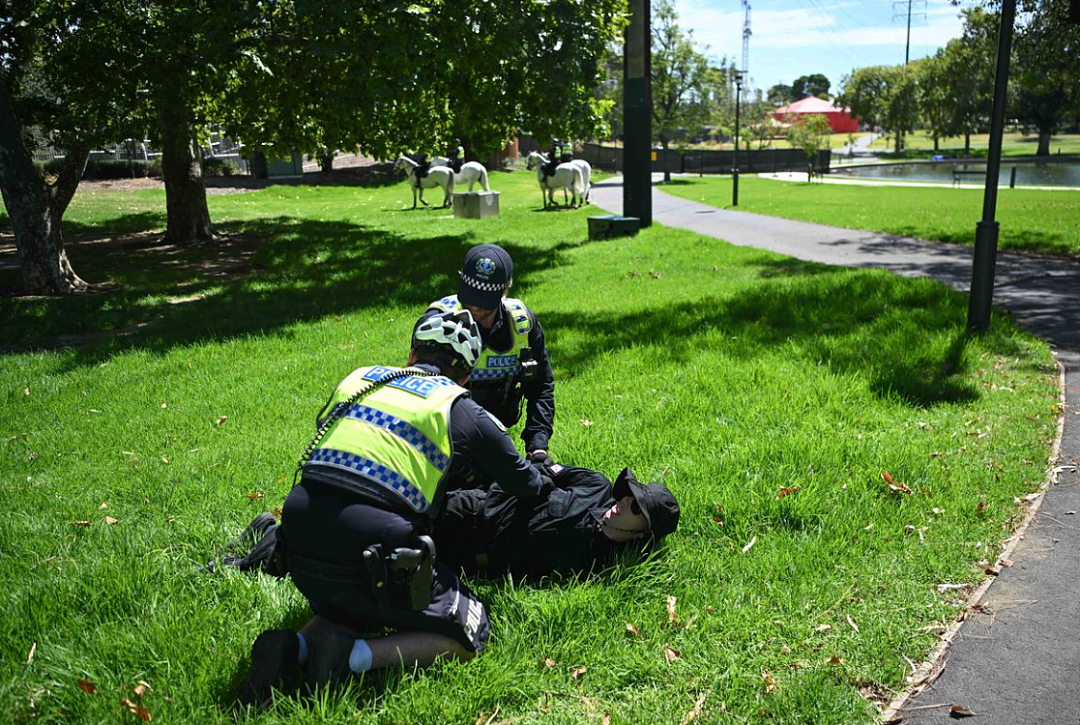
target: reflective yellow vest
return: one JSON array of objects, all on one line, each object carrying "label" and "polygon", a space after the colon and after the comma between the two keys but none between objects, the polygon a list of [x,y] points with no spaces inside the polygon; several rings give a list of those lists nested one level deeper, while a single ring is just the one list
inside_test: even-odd
[{"label": "reflective yellow vest", "polygon": [[[510,348],[499,351],[484,346],[479,360],[469,377],[470,386],[474,383],[485,384],[506,382],[507,378],[517,373],[520,366],[520,351],[529,346],[529,335],[532,323],[526,306],[519,299],[503,298],[503,305],[511,324],[512,338]],[[463,308],[456,295],[443,298],[431,304],[428,309],[437,309],[444,312],[453,312]]]},{"label": "reflective yellow vest", "polygon": [[[416,512],[425,513],[432,506],[453,455],[450,436],[449,417],[452,402],[468,392],[447,378],[440,376],[405,376],[381,386],[358,400],[331,425],[303,468],[316,472],[321,466],[351,472],[366,484],[383,488],[397,496]],[[346,401],[364,386],[400,370],[392,367],[374,366],[356,369],[338,385],[319,417],[320,426],[339,403]]]}]

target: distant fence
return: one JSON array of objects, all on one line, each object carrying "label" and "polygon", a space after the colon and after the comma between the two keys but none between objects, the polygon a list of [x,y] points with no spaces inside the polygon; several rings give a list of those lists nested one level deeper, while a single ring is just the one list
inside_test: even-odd
[{"label": "distant fence", "polygon": [[[675,173],[722,174],[731,173],[734,161],[734,150],[690,150],[683,152],[673,149],[657,149],[655,159],[652,164],[652,172],[668,171]],[[752,172],[805,171],[808,165],[806,154],[800,149],[765,149],[738,152],[738,165],[740,172]],[[621,172],[623,168],[623,148],[588,143],[583,145],[580,156],[594,167],[611,172]],[[831,162],[831,149],[826,149],[818,152],[815,162],[815,169],[827,170]]]}]

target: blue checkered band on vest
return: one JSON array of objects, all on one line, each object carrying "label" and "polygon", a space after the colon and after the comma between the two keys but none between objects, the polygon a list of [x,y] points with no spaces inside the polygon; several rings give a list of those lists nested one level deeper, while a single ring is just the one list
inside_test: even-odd
[{"label": "blue checkered band on vest", "polygon": [[475,369],[469,374],[469,382],[478,382],[496,380],[501,380],[511,375],[515,372],[516,368],[495,368],[491,369]]},{"label": "blue checkered band on vest", "polygon": [[407,479],[383,465],[365,457],[334,449],[320,448],[312,454],[308,462],[350,470],[377,484],[395,491],[406,500],[413,509],[420,512],[426,511],[430,505],[422,491]]},{"label": "blue checkered band on vest", "polygon": [[388,413],[359,404],[354,406],[345,414],[349,417],[384,429],[405,441],[423,455],[441,472],[445,472],[450,464],[450,458],[441,452],[437,445],[421,431],[410,424]]}]

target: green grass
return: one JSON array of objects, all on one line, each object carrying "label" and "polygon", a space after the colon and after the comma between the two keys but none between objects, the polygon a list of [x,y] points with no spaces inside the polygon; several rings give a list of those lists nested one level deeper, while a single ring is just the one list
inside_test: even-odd
[{"label": "green grass", "polygon": [[[934,151],[933,139],[924,131],[917,131],[911,134],[905,134],[904,144],[905,150],[898,155],[891,152],[896,141],[893,136],[882,136],[874,140],[870,146],[871,150],[886,152],[888,156],[894,156],[902,158],[926,158],[939,153],[958,155],[964,152],[964,140],[962,136],[939,139],[939,151]],[[1002,154],[1007,157],[1036,155],[1039,137],[1018,132],[1008,132],[1003,135]],[[1059,134],[1052,137],[1050,143],[1050,154],[1080,154],[1080,134]],[[971,134],[971,156],[986,157],[989,144],[989,134]]]},{"label": "green grass", "polygon": [[[657,226],[633,238],[587,243],[584,211],[543,213],[531,174],[497,174],[504,214],[478,222],[454,221],[446,211],[399,212],[406,188],[281,187],[211,200],[212,213],[234,242],[179,250],[123,246],[162,224],[163,198],[156,192],[77,196],[68,221],[81,235],[113,234],[113,242],[74,245],[74,265],[92,280],[115,279],[119,290],[70,300],[0,300],[4,339],[39,344],[60,333],[123,331],[81,348],[0,356],[0,482],[5,502],[0,521],[0,707],[11,722],[138,722],[121,703],[141,679],[154,687],[142,700],[157,722],[176,723],[582,723],[680,723],[700,698],[702,723],[869,723],[875,711],[863,692],[886,697],[904,687],[908,658],[919,662],[937,641],[927,627],[953,619],[963,606],[956,592],[938,593],[941,582],[978,582],[1020,513],[1013,500],[1041,483],[1057,415],[1056,378],[1048,348],[996,313],[989,336],[965,337],[966,298],[935,283],[810,264]],[[288,580],[193,573],[255,514],[278,506],[289,489],[293,465],[332,386],[358,364],[403,363],[409,327],[427,302],[448,290],[465,249],[481,241],[499,241],[515,257],[517,293],[536,310],[547,331],[557,382],[556,458],[614,473],[624,464],[671,487],[684,505],[681,526],[655,558],[590,581],[476,583],[493,616],[490,650],[473,662],[371,676],[345,693],[314,703],[290,699],[261,714],[230,710],[251,641],[264,628],[295,625],[309,614]],[[879,476],[884,469],[911,487],[913,495],[892,493]],[[676,597],[677,623],[667,620],[667,597]],[[78,679],[96,682],[96,695],[80,691]]]},{"label": "green grass", "polygon": [[[784,182],[744,176],[740,178],[739,210],[848,228],[878,231],[965,245],[973,245],[975,224],[981,218],[983,197],[982,190],[891,186],[882,187]],[[1080,194],[1073,191],[1044,191],[1001,188],[998,195],[996,217],[1001,224],[999,248],[1059,255],[1080,255]],[[731,179],[727,177],[682,177],[663,187],[665,192],[687,199],[722,208],[729,208],[731,198]]]}]

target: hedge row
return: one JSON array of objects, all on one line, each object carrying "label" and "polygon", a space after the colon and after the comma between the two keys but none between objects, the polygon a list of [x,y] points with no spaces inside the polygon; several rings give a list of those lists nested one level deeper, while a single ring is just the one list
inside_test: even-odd
[{"label": "hedge row", "polygon": [[[98,180],[131,178],[162,177],[161,160],[141,160],[128,161],[106,160],[89,160],[82,178],[89,180]],[[230,160],[218,158],[205,158],[203,162],[204,175],[209,177],[218,176],[231,176],[239,173],[239,167]],[[53,159],[45,162],[34,162],[40,174],[57,175],[63,164],[63,159]]]}]

